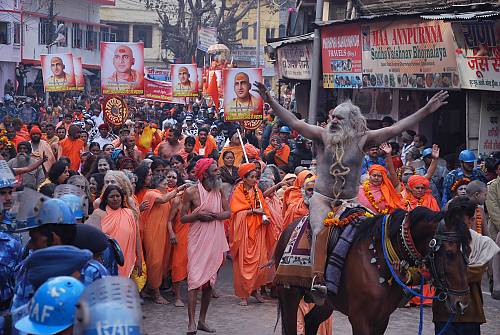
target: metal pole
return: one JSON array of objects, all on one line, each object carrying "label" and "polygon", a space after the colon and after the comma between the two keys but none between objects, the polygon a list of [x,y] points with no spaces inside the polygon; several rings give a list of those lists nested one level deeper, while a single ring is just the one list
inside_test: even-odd
[{"label": "metal pole", "polygon": [[[49,92],[47,92],[49,91],[45,92],[45,107],[48,107],[49,105]],[[51,46],[49,45],[47,45],[48,54],[50,54],[51,50]],[[52,41],[51,42],[52,44]]]},{"label": "metal pole", "polygon": [[[320,29],[316,28],[314,31],[313,49],[312,64],[311,80],[310,99],[308,117],[308,124],[316,124],[318,103],[319,89],[321,70],[321,42]],[[316,0],[316,9],[315,22],[322,22],[323,6],[323,0]]]},{"label": "metal pole", "polygon": [[256,44],[256,66],[257,68],[260,67],[260,35],[261,31],[260,26],[260,0],[257,0],[257,15],[256,30],[257,34],[256,39],[257,37]]}]

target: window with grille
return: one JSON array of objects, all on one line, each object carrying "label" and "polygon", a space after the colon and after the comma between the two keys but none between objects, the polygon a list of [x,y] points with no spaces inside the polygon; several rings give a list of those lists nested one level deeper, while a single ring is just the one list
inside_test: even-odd
[{"label": "window with grille", "polygon": [[40,20],[38,30],[38,44],[42,45],[46,45],[50,43],[49,23],[47,19],[43,18],[40,18]]},{"label": "window with grille", "polygon": [[16,45],[20,45],[21,43],[21,25],[20,23],[14,22],[13,26],[14,30],[13,39],[13,43]]},{"label": "window with grille", "polygon": [[134,25],[133,28],[133,42],[137,42],[142,41],[144,42],[144,47],[147,48],[152,48],[152,28],[154,28],[150,25]]},{"label": "window with grille", "polygon": [[249,33],[249,27],[248,22],[242,22],[241,35],[241,39],[245,39],[244,40],[248,39]]},{"label": "window with grille", "polygon": [[93,50],[97,48],[98,38],[98,32],[97,32],[93,30],[93,26],[87,26],[86,37],[86,49],[91,50]]},{"label": "window with grille", "polygon": [[113,24],[113,29],[112,27],[111,33],[114,33],[116,37],[116,42],[129,42],[129,25],[127,24]]},{"label": "window with grille", "polygon": [[6,22],[0,21],[0,44],[10,44],[10,27],[11,23],[10,22]]},{"label": "window with grille", "polygon": [[72,47],[75,48],[82,48],[83,37],[83,33],[78,23],[73,23],[72,26]]}]

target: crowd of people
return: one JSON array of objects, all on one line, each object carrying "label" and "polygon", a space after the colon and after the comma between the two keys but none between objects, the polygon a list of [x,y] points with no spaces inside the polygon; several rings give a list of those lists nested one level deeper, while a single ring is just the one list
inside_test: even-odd
[{"label": "crowd of people", "polygon": [[[245,129],[236,123],[224,122],[224,111],[209,107],[201,98],[186,105],[179,105],[129,99],[129,119],[121,126],[111,126],[105,119],[100,103],[102,97],[81,95],[77,98],[65,98],[46,105],[39,100],[28,98],[20,108],[12,108],[1,116],[0,149],[0,203],[3,207],[3,230],[0,234],[0,311],[4,312],[3,326],[17,331],[38,334],[70,334],[76,307],[66,314],[65,327],[52,327],[51,313],[36,304],[56,305],[61,297],[45,297],[47,290],[68,290],[63,306],[74,305],[87,289],[111,276],[131,278],[143,297],[160,304],[170,303],[161,293],[171,286],[175,307],[184,308],[182,281],[187,283],[188,335],[198,331],[214,332],[206,320],[210,298],[218,296],[216,285],[217,273],[226,259],[232,259],[234,291],[242,306],[248,306],[250,297],[261,303],[266,295],[272,297],[273,269],[266,265],[272,257],[276,243],[284,229],[295,220],[308,214],[317,176],[316,153],[311,141],[280,119],[266,103],[263,123],[256,129]],[[411,210],[422,205],[434,211],[445,210],[448,203],[457,197],[467,196],[477,209],[470,221],[471,229],[500,243],[500,156],[494,155],[479,161],[473,151],[465,149],[456,154],[456,159],[442,160],[438,145],[428,145],[425,136],[409,130],[401,134],[401,142],[382,143],[370,148],[364,156],[357,200],[374,214],[387,214],[397,209]],[[497,256],[490,268],[493,297],[500,298],[500,261]],[[303,333],[303,317],[312,306],[302,300],[299,311],[299,327]],[[486,322],[483,315],[464,316],[464,322]],[[322,325],[322,333],[331,335],[332,319]],[[198,293],[202,293],[199,319],[195,315]],[[389,118],[382,121],[389,128],[394,121]],[[428,286],[425,293],[433,294]]]}]

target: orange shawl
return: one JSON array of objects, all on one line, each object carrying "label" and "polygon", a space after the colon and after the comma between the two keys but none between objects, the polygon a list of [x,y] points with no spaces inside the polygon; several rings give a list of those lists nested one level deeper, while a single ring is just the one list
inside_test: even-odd
[{"label": "orange shawl", "polygon": [[107,206],[106,209],[106,213],[101,219],[101,230],[117,241],[124,255],[125,262],[124,266],[120,266],[118,270],[120,276],[129,277],[132,273],[136,261],[137,231],[137,225],[132,211],[127,208],[121,208],[114,210]]},{"label": "orange shawl", "polygon": [[304,183],[307,177],[313,173],[308,170],[303,170],[298,174],[293,186],[286,189],[283,195],[283,216],[285,216],[289,206],[298,200],[302,202],[302,195],[301,190]]},{"label": "orange shawl", "polygon": [[275,150],[275,162],[277,166],[280,166],[287,165],[290,153],[290,149],[288,145],[284,144],[280,149],[276,150],[275,149],[272,145],[270,145],[265,149],[264,154],[265,155],[269,154],[271,151]]},{"label": "orange shawl", "polygon": [[374,164],[368,170],[369,174],[375,171],[380,172],[382,175],[383,180],[380,189],[390,213],[395,209],[400,207],[401,200],[401,196],[395,189],[388,177],[386,168],[380,165]]},{"label": "orange shawl", "polygon": [[432,195],[432,191],[430,189],[430,183],[428,179],[422,176],[418,175],[414,175],[409,178],[408,183],[408,188],[413,189],[418,185],[423,185],[426,189],[426,193],[419,200],[410,192],[412,191],[407,191],[407,195],[405,197],[402,202],[402,207],[407,210],[413,210],[415,207],[420,206],[426,207],[434,211],[440,211],[440,208],[436,200]]},{"label": "orange shawl", "polygon": [[[215,140],[212,135],[208,135],[207,138],[205,145],[203,147],[201,144],[197,135],[196,139],[195,144],[193,151],[205,157],[207,157],[214,151],[212,150],[217,150],[217,145]],[[204,149],[201,151],[204,153],[200,153],[200,149]]]}]

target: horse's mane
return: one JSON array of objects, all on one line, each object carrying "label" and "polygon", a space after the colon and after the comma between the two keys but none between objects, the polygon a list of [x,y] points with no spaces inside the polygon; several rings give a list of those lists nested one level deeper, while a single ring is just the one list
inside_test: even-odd
[{"label": "horse's mane", "polygon": [[[408,219],[410,223],[410,228],[414,226],[418,222],[424,221],[429,222],[438,222],[444,218],[444,212],[436,212],[424,207],[420,206],[409,212],[407,212],[401,209],[396,209],[391,215],[390,220],[388,220],[389,228],[389,238],[395,238],[399,232],[401,224],[408,213]],[[381,239],[381,232],[382,222],[384,215],[377,215],[362,222],[355,237],[355,240],[363,240],[374,236],[376,240]]]}]

